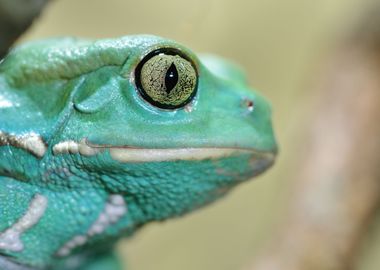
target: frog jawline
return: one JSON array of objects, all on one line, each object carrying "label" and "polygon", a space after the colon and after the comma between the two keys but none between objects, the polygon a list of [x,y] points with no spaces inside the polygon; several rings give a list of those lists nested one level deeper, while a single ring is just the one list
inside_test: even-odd
[{"label": "frog jawline", "polygon": [[177,148],[155,149],[131,148],[110,147],[109,150],[111,157],[115,160],[123,163],[132,162],[155,162],[164,161],[187,160],[194,160],[217,159],[224,158],[235,155],[246,154],[251,154],[255,152],[253,151],[244,149],[224,148]]},{"label": "frog jawline", "polygon": [[83,156],[93,156],[105,151],[108,150],[112,159],[123,163],[132,162],[153,162],[183,160],[194,160],[217,159],[246,154],[247,155],[251,155],[256,160],[260,159],[268,160],[270,163],[274,161],[275,153],[268,151],[259,151],[254,149],[246,148],[220,147],[202,147],[196,148],[192,147],[174,148],[141,148],[129,146],[120,146],[92,144],[85,139],[83,139],[78,142],[70,140],[61,142],[54,145],[52,149],[54,155],[67,154],[79,154]]}]

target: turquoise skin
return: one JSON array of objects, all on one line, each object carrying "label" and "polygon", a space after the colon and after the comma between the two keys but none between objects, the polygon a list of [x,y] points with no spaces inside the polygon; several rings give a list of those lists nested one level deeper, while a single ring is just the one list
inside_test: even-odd
[{"label": "turquoise skin", "polygon": [[[237,67],[217,57],[207,56],[200,58],[183,46],[173,41],[153,36],[131,36],[122,38],[93,41],[67,38],[32,42],[15,48],[0,64],[0,269],[122,269],[111,250],[116,240],[122,236],[130,236],[144,224],[182,215],[218,199],[239,183],[260,174],[273,164],[276,152],[276,146],[271,123],[271,109],[266,101],[247,86],[245,76]],[[163,109],[150,104],[136,88],[136,68],[146,55],[161,48],[174,49],[194,64],[198,78],[194,96],[188,104],[175,109]]]}]

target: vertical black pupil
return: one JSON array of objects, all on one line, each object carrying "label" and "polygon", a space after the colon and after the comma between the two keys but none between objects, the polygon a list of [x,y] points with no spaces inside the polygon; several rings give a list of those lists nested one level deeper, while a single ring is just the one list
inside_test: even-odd
[{"label": "vertical black pupil", "polygon": [[167,72],[165,76],[165,82],[166,90],[167,94],[169,94],[171,90],[175,87],[178,81],[178,72],[176,67],[173,62],[167,71]]}]

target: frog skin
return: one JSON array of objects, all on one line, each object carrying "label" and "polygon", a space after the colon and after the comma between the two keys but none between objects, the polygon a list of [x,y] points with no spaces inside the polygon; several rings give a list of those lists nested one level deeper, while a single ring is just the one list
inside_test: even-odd
[{"label": "frog skin", "polygon": [[176,42],[154,36],[141,35],[121,37],[116,39],[88,40],[69,38],[53,39],[30,42],[13,49],[0,63],[0,269],[110,269],[122,269],[112,250],[116,240],[123,236],[130,236],[146,223],[180,216],[216,200],[224,195],[236,185],[261,173],[273,164],[277,151],[271,123],[271,110],[267,101],[248,87],[246,78],[239,68],[220,58],[211,56],[200,57]]}]

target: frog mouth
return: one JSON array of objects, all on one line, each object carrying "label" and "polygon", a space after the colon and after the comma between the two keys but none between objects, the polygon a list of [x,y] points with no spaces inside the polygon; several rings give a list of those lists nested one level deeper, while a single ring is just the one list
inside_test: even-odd
[{"label": "frog mouth", "polygon": [[274,159],[274,155],[270,153],[262,153],[257,151],[244,149],[224,148],[213,148],[209,147],[205,148],[179,148],[157,149],[141,148],[119,147],[109,148],[110,154],[113,159],[124,163],[127,162],[145,162],[164,161],[187,160],[196,160],[217,159],[226,158],[231,156],[244,155],[253,155],[261,158],[270,160]]},{"label": "frog mouth", "polygon": [[258,160],[265,160],[270,163],[274,163],[275,152],[269,151],[259,151],[255,149],[227,147],[202,147],[196,148],[192,147],[174,148],[142,148],[130,146],[123,146],[103,145],[93,144],[84,139],[78,142],[68,141],[61,142],[53,146],[52,150],[54,155],[65,154],[79,154],[83,156],[93,156],[105,151],[108,150],[111,158],[122,163],[141,162],[157,162],[168,161],[187,160],[191,161],[213,159],[218,159],[242,155],[249,155]]}]

